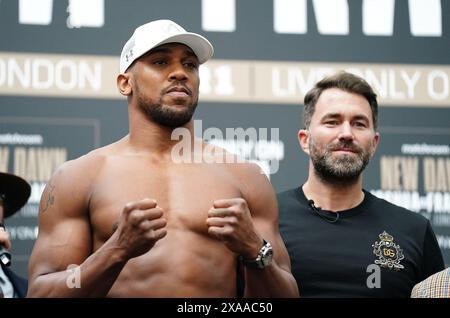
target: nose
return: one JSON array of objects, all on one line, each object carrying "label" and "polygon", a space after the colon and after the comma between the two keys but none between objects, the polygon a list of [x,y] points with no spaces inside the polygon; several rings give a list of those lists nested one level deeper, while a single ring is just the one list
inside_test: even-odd
[{"label": "nose", "polygon": [[176,63],[172,69],[170,74],[169,76],[170,80],[177,81],[185,81],[188,79],[188,75],[185,69],[181,63]]},{"label": "nose", "polygon": [[339,139],[340,140],[351,141],[355,138],[354,137],[351,124],[348,122],[344,122],[341,126],[341,130],[338,137]]}]

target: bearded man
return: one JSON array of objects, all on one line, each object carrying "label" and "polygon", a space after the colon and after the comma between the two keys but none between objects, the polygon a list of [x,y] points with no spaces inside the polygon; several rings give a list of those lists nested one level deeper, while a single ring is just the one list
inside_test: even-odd
[{"label": "bearded man", "polygon": [[278,197],[280,216],[280,231],[289,253],[292,264],[292,271],[303,297],[409,297],[414,285],[434,273],[444,268],[443,258],[430,222],[424,217],[376,197],[364,189],[362,173],[375,151],[380,138],[377,129],[378,105],[375,92],[365,80],[347,72],[340,72],[317,83],[305,96],[304,127],[298,134],[298,140],[303,151],[310,157],[308,179],[302,186],[280,193]]},{"label": "bearded man", "polygon": [[[120,72],[117,77],[118,91],[127,98],[129,114],[129,134],[116,142],[93,151],[79,158],[64,163],[52,177],[42,195],[39,217],[39,233],[30,261],[28,297],[212,297],[227,298],[240,296],[251,297],[298,297],[298,289],[290,270],[290,261],[279,232],[276,196],[268,179],[255,164],[234,161],[225,163],[203,160],[192,162],[179,162],[173,151],[179,142],[171,137],[177,128],[186,130],[191,144],[198,143],[204,146],[205,142],[194,136],[193,115],[198,102],[200,81],[199,66],[213,56],[213,48],[210,42],[201,35],[187,31],[171,20],[156,20],[138,27],[124,46],[120,58]],[[197,155],[194,147],[186,150],[191,157]]]}]

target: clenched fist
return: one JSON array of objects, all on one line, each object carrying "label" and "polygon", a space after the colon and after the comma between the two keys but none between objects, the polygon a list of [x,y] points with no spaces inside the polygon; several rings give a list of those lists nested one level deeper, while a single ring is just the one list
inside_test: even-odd
[{"label": "clenched fist", "polygon": [[157,202],[152,199],[142,199],[144,200],[129,203],[125,205],[119,220],[117,227],[117,229],[113,235],[119,248],[123,248],[126,252],[127,258],[131,258],[139,256],[149,251],[157,241],[163,238],[167,233],[165,227],[167,223],[166,219],[163,216],[163,210],[157,206]]},{"label": "clenched fist", "polygon": [[233,252],[244,257],[246,259],[255,259],[260,249],[263,245],[263,240],[256,231],[252,219],[247,203],[243,198],[233,198],[231,199],[223,199],[214,201],[213,206],[208,212],[208,217],[206,222],[208,227],[208,233],[220,240]]}]

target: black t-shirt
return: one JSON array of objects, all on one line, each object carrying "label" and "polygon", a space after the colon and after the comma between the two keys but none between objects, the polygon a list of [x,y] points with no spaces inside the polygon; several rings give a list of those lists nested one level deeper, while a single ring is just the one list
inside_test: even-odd
[{"label": "black t-shirt", "polygon": [[280,214],[280,231],[291,258],[292,272],[297,282],[301,297],[409,297],[414,285],[434,273],[444,269],[443,258],[434,233],[428,220],[422,216],[378,198],[366,191],[363,202],[355,208],[337,212],[340,218],[332,224],[338,215],[334,212],[312,209],[301,188],[297,188],[278,194],[278,199]]}]

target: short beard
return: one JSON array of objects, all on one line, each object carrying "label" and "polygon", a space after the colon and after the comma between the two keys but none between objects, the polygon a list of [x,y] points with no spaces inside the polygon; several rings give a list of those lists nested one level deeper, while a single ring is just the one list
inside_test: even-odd
[{"label": "short beard", "polygon": [[[353,144],[354,143],[341,142],[335,145],[328,145],[323,152],[316,147],[316,143],[311,139],[309,150],[310,150],[310,156],[317,176],[323,181],[329,183],[335,183],[343,185],[349,185],[357,182],[362,172],[370,161],[371,154],[367,151]],[[335,159],[333,157],[333,150],[343,147],[350,148],[355,152],[357,156],[351,155],[342,155]]]},{"label": "short beard", "polygon": [[180,127],[188,123],[192,118],[196,109],[198,103],[198,99],[194,100],[192,104],[188,105],[181,110],[173,110],[168,106],[163,106],[162,102],[162,98],[157,102],[153,102],[144,98],[139,92],[137,92],[138,106],[141,111],[147,116],[147,118],[153,122],[162,126],[173,128]]}]

